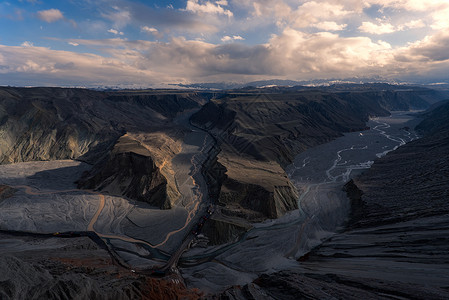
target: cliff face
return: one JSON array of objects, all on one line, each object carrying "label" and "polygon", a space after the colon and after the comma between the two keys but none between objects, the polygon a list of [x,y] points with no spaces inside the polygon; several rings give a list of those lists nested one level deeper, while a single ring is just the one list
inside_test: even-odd
[{"label": "cliff face", "polygon": [[250,223],[246,221],[221,214],[220,211],[216,211],[212,217],[208,221],[205,225],[202,231],[209,239],[210,245],[218,245],[237,240],[238,238],[252,227]]},{"label": "cliff face", "polygon": [[[165,167],[161,162],[156,162],[156,157],[160,157],[164,154],[161,149],[157,156],[139,142],[139,141],[128,135],[121,137],[110,152],[108,158],[96,164],[92,170],[83,176],[78,182],[78,188],[93,189],[102,191],[114,195],[123,196],[140,201],[143,201],[163,209],[167,209],[171,208],[173,203],[179,196],[174,180],[169,175],[163,176],[166,171],[161,169]],[[165,161],[170,161],[172,153],[165,153]]]},{"label": "cliff face", "polygon": [[275,163],[263,162],[252,160],[244,160],[236,158],[228,158],[220,155],[219,160],[226,169],[226,174],[222,184],[217,203],[222,207],[220,208],[223,214],[231,216],[238,216],[253,221],[261,221],[267,218],[278,218],[287,212],[298,208],[297,200],[299,196],[295,188],[288,179],[283,169]]}]

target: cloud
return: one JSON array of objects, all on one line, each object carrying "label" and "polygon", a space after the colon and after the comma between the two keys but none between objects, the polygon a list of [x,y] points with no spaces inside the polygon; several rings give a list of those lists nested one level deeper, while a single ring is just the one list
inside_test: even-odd
[{"label": "cloud", "polygon": [[109,11],[101,14],[102,16],[112,22],[113,22],[115,28],[119,28],[120,29],[126,27],[132,20],[131,12],[130,11],[126,9],[122,9],[116,6],[114,6],[113,8],[112,6],[112,11]]},{"label": "cloud", "polygon": [[235,35],[231,36],[225,36],[222,38],[221,39],[222,42],[226,42],[238,40],[245,40],[244,38],[238,35]]},{"label": "cloud", "polygon": [[377,35],[391,33],[396,31],[395,27],[389,23],[385,23],[377,24],[370,22],[363,22],[361,26],[358,28],[360,31],[372,34],[379,34]]},{"label": "cloud", "polygon": [[433,11],[431,15],[433,22],[431,25],[432,29],[437,30],[448,29],[449,27],[449,17],[448,19],[449,11],[449,2],[444,6],[442,5],[441,7]]},{"label": "cloud", "polygon": [[379,25],[371,22],[362,22],[362,25],[357,28],[362,32],[378,35],[386,34],[391,33],[413,29],[426,27],[426,24],[421,20],[413,20],[397,26],[393,26],[392,24],[388,23],[382,23],[382,20],[378,19]]},{"label": "cloud", "polygon": [[446,0],[431,0],[427,1],[413,0],[364,0],[364,6],[369,7],[374,5],[378,5],[382,7],[392,8],[401,10],[422,12],[431,11],[435,9],[441,9],[447,7],[449,4]]},{"label": "cloud", "polygon": [[188,0],[186,6],[185,11],[194,12],[192,13],[201,14],[212,14],[225,15],[229,17],[233,17],[233,13],[229,10],[223,8],[223,6],[227,6],[227,1],[216,1],[215,4],[211,2],[207,1],[200,3],[199,4],[199,0]]},{"label": "cloud", "polygon": [[21,45],[23,47],[34,47],[34,44],[33,43],[28,41],[24,41]]},{"label": "cloud", "polygon": [[322,32],[314,34],[307,34],[297,30],[287,28],[282,34],[274,37],[270,42],[270,48],[272,49],[273,65],[287,74],[291,76],[296,73],[301,73],[306,74],[311,77],[315,77],[325,73],[328,76],[348,76],[355,73],[369,75],[372,71],[377,72],[384,66],[388,64],[391,58],[391,47],[388,43],[382,42],[374,42],[370,39],[366,37],[351,37],[345,38],[332,33]]},{"label": "cloud", "polygon": [[38,18],[45,22],[50,23],[63,19],[64,19],[63,13],[58,9],[48,9],[50,10],[46,10],[38,11],[37,14]]},{"label": "cloud", "polygon": [[108,32],[116,35],[124,35],[124,33],[119,31],[115,29],[109,29]]},{"label": "cloud", "polygon": [[220,23],[214,14],[201,14],[201,16],[197,14],[188,13],[185,9],[181,10],[171,8],[171,7],[155,9],[141,3],[122,0],[116,0],[113,2],[117,5],[110,8],[106,8],[102,6],[98,5],[98,9],[101,16],[109,22],[113,22],[113,28],[120,29],[127,26],[141,28],[148,25],[151,20],[151,27],[164,29],[164,31],[169,31],[173,34],[186,33],[208,33],[218,31],[217,27]]},{"label": "cloud", "polygon": [[413,29],[426,27],[426,25],[423,20],[413,20],[404,24],[399,26],[400,30]]},{"label": "cloud", "polygon": [[[104,55],[85,54],[66,51],[58,51],[40,47],[16,47],[0,46],[0,51],[6,68],[0,70],[8,84],[13,79],[40,83],[45,79],[49,82],[68,83],[100,84],[136,83],[148,85],[152,84],[176,82],[195,82],[233,80],[247,80],[277,77],[299,80],[303,79],[322,78],[381,75],[386,77],[401,74],[405,76],[413,73],[413,64],[425,70],[428,64],[442,61],[448,57],[449,35],[433,36],[400,51],[393,49],[388,43],[381,41],[374,41],[366,37],[342,37],[335,33],[322,32],[310,34],[291,28],[287,28],[279,34],[272,37],[267,43],[259,45],[247,45],[240,43],[228,43],[217,45],[201,41],[187,40],[183,38],[173,38],[167,42],[135,41],[118,38],[102,40],[69,40],[68,42],[95,48],[100,53],[104,51]],[[228,37],[232,40],[239,40],[237,35]]]},{"label": "cloud", "polygon": [[142,32],[151,33],[157,33],[158,31],[157,29],[153,27],[143,26],[142,28],[141,26],[141,30]]},{"label": "cloud", "polygon": [[[337,31],[345,29],[348,26],[344,20],[358,13],[355,9],[357,2],[352,0],[344,1],[333,0],[319,1],[304,1],[282,0],[241,0],[236,5],[234,1],[233,4],[243,9],[248,9],[251,15],[251,20],[258,20],[260,24],[266,25],[268,21],[277,26],[281,30],[288,27],[297,29],[308,28],[317,28],[322,30]],[[245,24],[249,21],[245,20],[241,23]]]},{"label": "cloud", "polygon": [[345,9],[343,5],[336,4],[325,2],[321,2],[309,1],[300,6],[297,10],[292,12],[288,18],[291,25],[297,28],[302,28],[306,27],[311,26],[322,21],[328,21],[339,20],[344,17],[351,13],[351,11]]},{"label": "cloud", "polygon": [[[137,66],[143,70],[149,69],[158,73],[164,72],[168,75],[181,77],[187,80],[193,81],[217,78],[232,78],[250,76],[284,76],[295,79],[310,78],[326,76],[349,76],[355,73],[366,75],[384,73],[383,68],[389,65],[393,57],[391,47],[388,43],[380,41],[374,42],[366,37],[343,38],[336,34],[326,33],[307,34],[289,27],[280,34],[273,37],[267,44],[251,46],[240,44],[232,44],[215,45],[208,43],[175,38],[166,43],[137,41],[133,43],[124,40],[102,41],[106,44],[116,47],[126,47],[126,50],[117,50],[113,56],[125,61],[133,61],[132,65]],[[235,40],[230,36],[224,40]],[[130,50],[134,51],[132,56]]]},{"label": "cloud", "polygon": [[325,22],[320,22],[313,25],[313,27],[327,31],[339,31],[344,30],[347,26],[347,24],[337,24],[336,22],[330,21],[323,21]]},{"label": "cloud", "polygon": [[449,60],[449,33],[445,31],[441,31],[433,35],[427,36],[422,40],[414,43],[407,47],[402,48],[399,52],[397,56],[398,60],[406,62],[441,62]]},{"label": "cloud", "polygon": [[141,70],[115,58],[108,58],[97,55],[53,50],[41,47],[16,47],[0,45],[0,57],[3,57],[3,66],[0,70],[0,79],[7,84],[18,85],[101,85],[124,83],[131,85],[135,83],[147,84],[150,82],[155,82],[168,79],[164,74],[156,74],[148,70]]},{"label": "cloud", "polygon": [[141,32],[146,32],[144,33],[150,34],[160,39],[161,38],[163,37],[163,34],[159,32],[156,28],[147,26],[142,26],[141,28]]},{"label": "cloud", "polygon": [[[94,49],[96,54],[79,54],[72,52],[57,51],[25,44],[15,48],[4,46],[0,49],[2,59],[1,70],[5,78],[18,78],[38,80],[42,78],[77,82],[83,80],[90,83],[103,82],[107,84],[119,83],[124,80],[141,83],[217,81],[273,78],[303,79],[381,75],[385,77],[412,78],[437,69],[440,75],[449,64],[449,25],[449,2],[438,0],[427,2],[427,9],[420,1],[404,0],[322,0],[307,1],[287,0],[187,0],[185,9],[161,8],[155,9],[137,2],[121,0],[114,0],[112,6],[97,7],[103,17],[97,25],[98,32],[103,34],[107,31],[115,35],[110,39],[67,39],[61,41],[66,45],[82,45],[84,49]],[[125,27],[130,33],[137,28],[136,36],[145,36],[145,40],[128,40],[121,37],[121,28]],[[79,26],[86,31],[91,30],[95,24],[82,22]],[[162,32],[166,38],[162,41],[150,41],[152,36],[162,37]],[[251,43],[237,42],[243,41],[245,36]],[[388,35],[384,38],[392,44],[383,41],[382,34]],[[82,79],[81,74],[91,74]],[[214,44],[207,41],[218,41]]]}]

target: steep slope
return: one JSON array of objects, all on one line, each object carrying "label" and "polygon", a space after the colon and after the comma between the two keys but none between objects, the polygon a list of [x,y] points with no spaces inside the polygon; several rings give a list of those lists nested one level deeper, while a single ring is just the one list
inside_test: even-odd
[{"label": "steep slope", "polygon": [[449,119],[449,100],[447,100],[442,102],[442,104],[437,106],[433,109],[420,115],[421,118],[425,119],[415,128],[417,131],[427,135],[431,134],[445,131],[449,131],[449,122],[447,122]]},{"label": "steep slope", "polygon": [[0,163],[6,163],[37,160],[43,160],[69,158],[78,158],[90,150],[102,145],[107,147],[109,142],[117,138],[120,128],[114,128],[111,122],[99,117],[101,110],[97,105],[97,99],[101,100],[106,95],[84,90],[38,88],[34,89],[2,88],[0,92],[0,135],[3,141],[0,146]]},{"label": "steep slope", "polygon": [[449,233],[449,131],[446,126],[449,122],[449,103],[425,114],[425,119],[417,126],[425,136],[401,147],[375,162],[371,168],[360,176],[346,185],[346,189],[353,202],[353,213],[346,229],[329,240],[300,260],[300,270],[289,270],[262,276],[253,283],[242,288],[234,287],[220,296],[235,299],[252,299],[253,295],[262,294],[275,299],[294,299],[299,296],[308,299],[336,298],[341,299],[447,299],[449,295],[449,265],[448,237]]},{"label": "steep slope", "polygon": [[0,88],[0,136],[3,141],[0,146],[0,163],[6,163],[27,161],[75,158],[85,160],[90,163],[95,163],[104,152],[115,143],[118,138],[126,132],[134,131],[151,132],[165,127],[178,112],[197,107],[206,100],[196,93],[138,91],[120,92],[99,92],[82,89],[42,88]]}]

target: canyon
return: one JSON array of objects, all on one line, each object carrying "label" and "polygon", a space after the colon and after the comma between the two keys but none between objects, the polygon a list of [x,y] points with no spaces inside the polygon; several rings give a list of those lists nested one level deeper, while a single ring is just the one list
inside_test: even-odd
[{"label": "canyon", "polygon": [[[266,88],[262,89],[246,88],[218,92],[186,90],[130,90],[102,92],[80,89],[44,88],[0,88],[0,178],[1,252],[15,264],[1,279],[0,293],[8,299],[33,294],[33,289],[20,289],[30,281],[45,283],[47,293],[53,298],[72,296],[82,288],[83,295],[96,295],[108,285],[104,298],[166,298],[170,297],[244,299],[303,297],[315,298],[332,297],[357,298],[363,294],[373,298],[388,295],[446,298],[445,239],[447,184],[447,143],[448,105],[441,101],[449,98],[449,93],[422,87],[367,84],[324,87]],[[435,271],[435,276],[420,285],[420,272],[405,280],[399,274],[415,266],[413,260],[428,272]],[[364,145],[342,146],[363,138],[374,151],[351,166],[349,152],[362,153]],[[400,123],[389,117],[392,111],[423,111],[410,118],[403,113]],[[394,262],[398,270],[388,271],[381,266]],[[66,289],[50,283],[56,280],[72,288]],[[88,283],[78,282],[77,273],[83,274]],[[61,274],[60,267],[78,271]],[[164,278],[155,278],[158,270],[164,270]],[[54,256],[43,254],[53,248]],[[431,232],[426,243],[421,239]],[[341,145],[337,158],[332,156]],[[335,172],[344,166],[344,173]]]}]

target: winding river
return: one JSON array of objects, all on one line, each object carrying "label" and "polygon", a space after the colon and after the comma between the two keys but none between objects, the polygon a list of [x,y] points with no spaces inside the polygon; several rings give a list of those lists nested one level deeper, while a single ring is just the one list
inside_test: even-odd
[{"label": "winding river", "polygon": [[[408,112],[395,112],[389,117],[372,118],[367,124],[371,129],[366,131],[349,133],[329,143],[312,148],[298,155],[292,164],[286,168],[288,176],[300,192],[299,203],[299,209],[291,212],[276,220],[269,220],[256,224],[237,241],[222,246],[210,247],[205,250],[194,255],[185,255],[181,260],[187,267],[183,270],[188,274],[193,275],[200,270],[208,277],[208,271],[201,264],[206,264],[210,272],[227,272],[232,273],[236,271],[256,274],[294,267],[296,260],[326,239],[333,235],[346,220],[350,209],[350,203],[342,189],[343,185],[351,178],[371,167],[374,161],[410,141],[419,137],[409,128],[414,128],[414,117],[410,116]],[[200,286],[227,284],[236,283],[231,281],[221,283],[210,279],[204,280],[191,278],[195,285]]]}]

